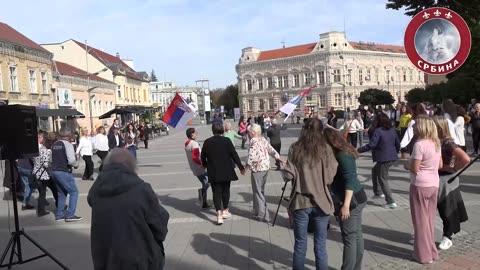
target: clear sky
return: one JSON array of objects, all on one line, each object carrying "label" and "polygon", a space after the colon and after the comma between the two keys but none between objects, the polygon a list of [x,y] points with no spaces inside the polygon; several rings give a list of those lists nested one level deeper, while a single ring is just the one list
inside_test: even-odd
[{"label": "clear sky", "polygon": [[289,46],[315,42],[319,39],[319,34],[329,31],[343,31],[345,18],[347,39],[351,41],[369,41],[386,44],[403,45],[404,31],[410,19],[403,12],[385,9],[386,0],[172,0],[25,0],[21,1],[2,1],[0,9],[0,19],[39,44],[61,42],[72,38],[82,42],[87,39],[90,45],[113,54],[119,52],[122,58],[133,58],[136,71],[155,69],[158,79],[174,80],[179,85],[195,85],[195,80],[208,77],[211,88],[222,87],[237,82],[235,68],[241,53],[241,48],[252,46],[265,50],[280,48],[282,40]]}]

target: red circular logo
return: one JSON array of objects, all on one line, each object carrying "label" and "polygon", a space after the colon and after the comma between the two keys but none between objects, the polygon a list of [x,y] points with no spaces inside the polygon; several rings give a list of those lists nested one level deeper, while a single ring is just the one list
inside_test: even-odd
[{"label": "red circular logo", "polygon": [[411,62],[419,69],[426,73],[434,75],[447,74],[452,72],[459,68],[466,60],[469,54],[471,46],[471,34],[467,24],[460,15],[450,9],[437,7],[426,9],[414,16],[405,31],[404,42],[405,51]]}]

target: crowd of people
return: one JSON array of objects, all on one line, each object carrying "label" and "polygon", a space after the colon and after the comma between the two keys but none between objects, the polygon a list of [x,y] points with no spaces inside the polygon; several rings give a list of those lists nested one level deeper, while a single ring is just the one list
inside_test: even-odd
[{"label": "crowd of people", "polygon": [[103,162],[109,152],[116,148],[125,148],[136,157],[136,150],[140,141],[144,142],[145,149],[148,149],[148,142],[150,134],[150,128],[144,123],[136,124],[128,123],[125,128],[121,127],[117,118],[107,133],[104,126],[97,127],[96,134],[85,128],[75,133],[68,127],[62,126],[59,132],[48,133],[40,130],[38,134],[39,155],[34,158],[17,159],[13,172],[9,170],[10,166],[6,166],[4,185],[11,190],[11,173],[17,181],[18,196],[22,199],[22,210],[34,210],[35,206],[31,203],[33,191],[38,190],[37,209],[37,216],[41,217],[49,214],[45,207],[50,204],[46,199],[47,186],[55,199],[55,216],[57,221],[63,221],[72,222],[82,220],[82,217],[76,216],[76,207],[78,199],[78,189],[73,174],[73,170],[79,167],[80,157],[85,164],[82,180],[94,180],[94,165],[92,158],[94,154],[98,156],[101,162],[99,168],[101,172],[103,168]]},{"label": "crowd of people", "polygon": [[[330,215],[336,215],[340,227],[344,248],[342,269],[361,269],[363,254],[362,213],[368,199],[363,187],[358,178],[356,161],[360,153],[371,151],[374,164],[371,174],[374,195],[371,199],[386,199],[385,207],[393,209],[398,207],[389,184],[389,171],[400,159],[410,176],[410,207],[414,232],[413,259],[422,264],[432,263],[439,258],[434,239],[434,229],[435,215],[438,210],[443,224],[443,237],[437,249],[450,249],[453,244],[452,237],[461,230],[460,226],[468,217],[459,187],[459,177],[455,173],[470,163],[470,157],[465,151],[467,129],[473,139],[473,155],[478,154],[480,123],[480,104],[474,102],[467,110],[449,100],[445,100],[441,105],[429,106],[422,103],[412,105],[401,103],[393,110],[390,106],[355,110],[347,112],[345,121],[340,128],[336,128],[336,116],[332,109],[325,117],[313,114],[306,117],[298,140],[290,146],[286,162],[280,156],[280,130],[285,128],[276,124],[275,116],[266,115],[241,117],[237,132],[233,132],[230,123],[225,125],[226,135],[222,124],[214,123],[212,129],[214,136],[206,140],[202,148],[196,141],[194,150],[190,147],[198,134],[193,128],[187,130],[186,152],[192,171],[201,178],[204,206],[209,207],[205,198],[209,183],[212,187],[217,215],[217,224],[223,224],[223,219],[230,218],[232,214],[228,209],[230,182],[238,179],[234,172],[235,164],[243,175],[250,168],[253,202],[253,218],[268,223],[270,219],[265,200],[265,184],[270,166],[270,156],[275,158],[285,180],[291,182],[288,210],[295,237],[293,260],[293,269],[304,269],[308,231],[313,232],[316,263],[316,269],[328,269],[328,258],[326,247]],[[241,148],[245,150],[249,140],[247,162],[242,165],[234,146],[234,137],[242,140]],[[369,139],[364,143],[363,135]]]}]

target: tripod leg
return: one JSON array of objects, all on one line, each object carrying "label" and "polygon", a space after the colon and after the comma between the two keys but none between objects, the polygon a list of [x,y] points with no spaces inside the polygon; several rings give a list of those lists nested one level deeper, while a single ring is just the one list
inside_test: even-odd
[{"label": "tripod leg", "polygon": [[8,269],[11,269],[13,264],[13,260],[18,239],[18,232],[15,232],[13,236],[13,243],[11,251],[10,258],[8,266]]},{"label": "tripod leg", "polygon": [[0,260],[0,265],[3,265],[3,263],[8,253],[8,252],[12,246],[14,239],[14,235],[13,233],[7,245],[5,250],[4,251]]},{"label": "tripod leg", "polygon": [[276,226],[275,225],[275,224],[278,214],[283,198],[286,187],[288,182],[285,182],[285,183],[282,189],[282,193],[277,207],[276,213],[274,219],[272,223],[272,227]]},{"label": "tripod leg", "polygon": [[52,259],[58,265],[65,270],[68,270],[69,268],[63,264],[56,258],[44,248],[27,234],[27,233],[23,231],[22,233],[25,237],[26,238],[39,249],[46,255]]}]

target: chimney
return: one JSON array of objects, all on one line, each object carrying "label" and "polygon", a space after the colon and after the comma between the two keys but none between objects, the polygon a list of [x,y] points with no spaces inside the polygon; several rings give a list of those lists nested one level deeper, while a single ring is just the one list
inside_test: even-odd
[{"label": "chimney", "polygon": [[120,55],[117,51],[116,56],[118,58],[120,58]]}]

